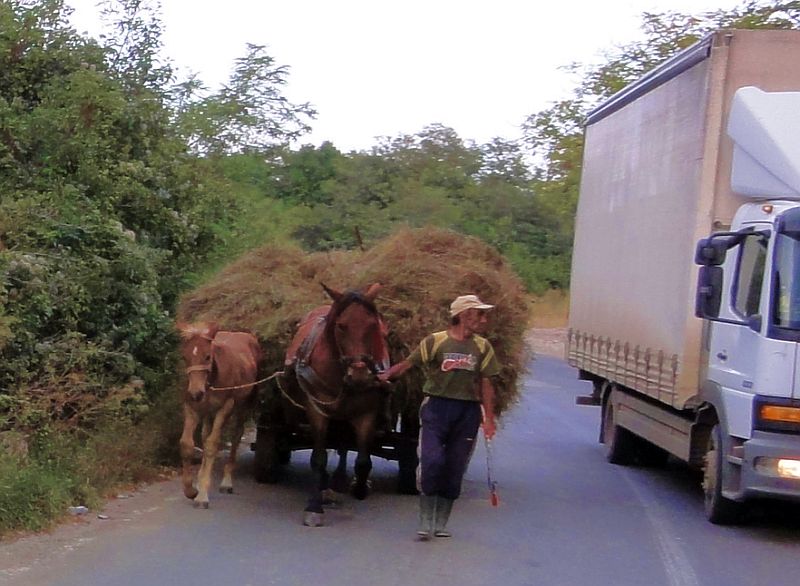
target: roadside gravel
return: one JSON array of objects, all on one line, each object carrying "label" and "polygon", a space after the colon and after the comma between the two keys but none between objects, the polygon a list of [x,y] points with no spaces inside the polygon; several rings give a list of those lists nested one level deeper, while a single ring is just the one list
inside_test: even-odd
[{"label": "roadside gravel", "polygon": [[526,335],[525,340],[535,355],[538,354],[562,358],[565,356],[567,328],[532,328]]}]

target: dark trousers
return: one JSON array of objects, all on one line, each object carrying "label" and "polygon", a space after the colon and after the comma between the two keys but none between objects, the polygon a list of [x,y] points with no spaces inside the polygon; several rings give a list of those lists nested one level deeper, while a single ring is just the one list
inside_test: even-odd
[{"label": "dark trousers", "polygon": [[460,495],[462,480],[475,446],[475,440],[482,417],[480,403],[430,396],[425,398],[420,408],[421,429],[418,448],[420,464],[418,470],[418,488],[423,495],[456,499]]}]

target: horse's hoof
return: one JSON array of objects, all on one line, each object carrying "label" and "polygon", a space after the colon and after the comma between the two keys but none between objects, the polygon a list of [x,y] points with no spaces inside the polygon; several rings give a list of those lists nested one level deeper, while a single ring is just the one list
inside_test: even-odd
[{"label": "horse's hoof", "polygon": [[206,511],[209,507],[209,503],[208,501],[200,502],[196,501],[192,504],[194,504],[194,508],[199,508],[206,509]]},{"label": "horse's hoof", "polygon": [[309,511],[304,511],[303,526],[314,527],[324,526],[324,513],[321,513]]},{"label": "horse's hoof", "polygon": [[322,501],[324,505],[336,505],[340,504],[341,500],[341,495],[334,490],[330,489],[325,489],[327,490],[322,491]]},{"label": "horse's hoof", "polygon": [[198,493],[198,489],[192,489],[190,490],[185,490],[184,493],[187,498],[191,500],[192,500],[196,497]]},{"label": "horse's hoof", "polygon": [[220,493],[229,494],[233,494],[234,492],[233,487],[224,487],[220,486],[219,491]]}]

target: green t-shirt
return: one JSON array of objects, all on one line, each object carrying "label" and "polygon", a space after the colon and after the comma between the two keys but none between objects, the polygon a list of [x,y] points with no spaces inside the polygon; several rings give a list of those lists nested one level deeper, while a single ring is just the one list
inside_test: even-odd
[{"label": "green t-shirt", "polygon": [[462,341],[451,338],[445,330],[427,336],[407,359],[413,364],[422,367],[425,373],[424,393],[428,395],[471,401],[480,401],[479,382],[481,376],[488,377],[498,374],[500,369],[494,350],[489,341],[477,335]]}]

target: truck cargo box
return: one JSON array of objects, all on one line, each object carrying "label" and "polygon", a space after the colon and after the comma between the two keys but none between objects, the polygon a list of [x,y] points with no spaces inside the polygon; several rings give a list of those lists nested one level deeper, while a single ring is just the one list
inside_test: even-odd
[{"label": "truck cargo box", "polygon": [[697,394],[702,364],[702,321],[694,316],[697,269],[693,263],[695,243],[714,230],[724,230],[731,222],[734,212],[745,200],[731,192],[730,171],[733,146],[725,131],[733,93],[742,86],[754,86],[765,91],[800,90],[800,31],[719,31],[679,54],[637,82],[629,86],[595,109],[587,119],[582,176],[576,222],[571,281],[568,362],[583,371],[626,386],[681,410]]}]

